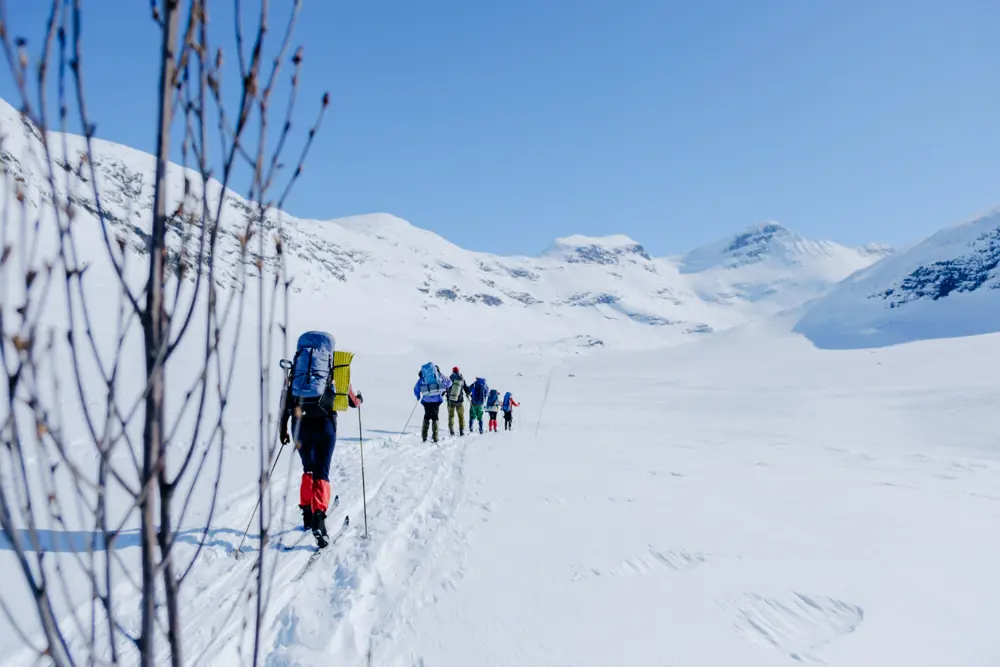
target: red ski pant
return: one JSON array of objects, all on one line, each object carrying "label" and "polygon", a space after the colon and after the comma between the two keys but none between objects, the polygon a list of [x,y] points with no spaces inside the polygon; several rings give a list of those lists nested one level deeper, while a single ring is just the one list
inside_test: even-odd
[{"label": "red ski pant", "polygon": [[313,512],[327,510],[331,496],[331,487],[329,481],[329,472],[336,441],[336,415],[332,417],[325,416],[304,418],[299,421],[297,438],[299,455],[303,466],[303,472],[300,487],[300,506],[310,506]]}]

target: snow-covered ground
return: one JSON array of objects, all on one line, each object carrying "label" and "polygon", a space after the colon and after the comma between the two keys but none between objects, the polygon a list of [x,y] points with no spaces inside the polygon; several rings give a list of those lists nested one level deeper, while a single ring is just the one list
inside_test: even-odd
[{"label": "snow-covered ground", "polygon": [[[304,577],[294,580],[310,555],[306,546],[273,555],[276,571],[265,643],[268,665],[777,665],[819,661],[832,665],[996,665],[1000,644],[991,626],[1000,613],[994,568],[1000,557],[1000,450],[996,443],[1000,389],[982,361],[1000,354],[1000,336],[920,343],[875,351],[820,351],[779,322],[656,353],[609,353],[550,364],[506,353],[487,360],[474,350],[435,354],[441,365],[461,364],[468,375],[483,374],[522,400],[514,431],[422,445],[413,424],[397,446],[395,438],[412,406],[405,377],[392,377],[414,360],[388,357],[360,362],[356,378],[369,397],[364,407],[370,539],[362,539],[360,460],[354,411],[343,417],[332,479],[342,502],[331,524],[349,512],[353,526]],[[196,573],[195,596],[187,601],[192,658],[206,648],[210,657],[194,664],[237,665],[240,617],[227,619],[217,614],[249,574],[250,564],[231,555],[252,505],[253,472],[236,466],[209,554]],[[280,484],[294,491],[296,464],[286,454]],[[294,538],[297,512],[290,494],[284,541]],[[5,633],[2,654],[9,657],[16,642]]]},{"label": "snow-covered ground", "polygon": [[[980,364],[1000,350],[1000,337],[917,345],[872,353],[817,351],[801,338],[752,330],[721,344],[705,343],[650,355],[611,355],[546,371],[531,367],[512,383],[523,401],[517,433],[484,436],[428,448],[406,438],[398,449],[382,443],[371,501],[373,536],[367,543],[350,538],[339,544],[321,569],[291,587],[276,613],[274,665],[362,664],[369,649],[378,665],[778,665],[821,660],[832,665],[996,665],[1000,646],[990,626],[1000,613],[994,571],[1000,549],[995,527],[1000,517],[1000,449],[996,447],[998,387]],[[340,458],[347,499],[356,498],[356,462],[352,451]]]}]

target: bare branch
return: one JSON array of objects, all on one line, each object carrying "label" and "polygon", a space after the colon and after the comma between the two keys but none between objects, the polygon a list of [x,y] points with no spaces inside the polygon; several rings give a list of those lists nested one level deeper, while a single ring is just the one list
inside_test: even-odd
[{"label": "bare branch", "polygon": [[[244,382],[237,353],[252,329],[257,332],[259,475],[258,557],[225,617],[232,618],[241,607],[254,608],[251,641],[239,647],[260,661],[260,635],[274,572],[264,557],[274,517],[274,492],[267,474],[278,453],[274,415],[268,410],[272,352],[279,334],[286,346],[289,288],[282,247],[282,214],[272,210],[271,190],[283,186],[282,202],[299,176],[328,102],[326,98],[288,183],[277,185],[292,136],[303,60],[300,49],[289,55],[302,2],[294,0],[280,40],[268,40],[270,3],[263,0],[249,50],[245,50],[240,1],[235,0],[239,85],[235,108],[224,99],[222,50],[212,48],[206,0],[150,0],[150,12],[161,32],[155,176],[117,194],[108,181],[121,177],[114,159],[100,154],[84,91],[81,0],[51,0],[37,62],[32,63],[26,43],[10,35],[5,0],[0,0],[0,45],[21,100],[25,154],[12,161],[0,150],[4,203],[0,215],[0,290],[17,302],[0,305],[0,363],[8,382],[0,390],[3,441],[0,451],[0,524],[34,604],[34,618],[19,617],[14,633],[34,654],[57,665],[185,663],[185,643],[179,608],[182,588],[196,573],[214,534],[229,440],[225,415],[235,388]],[[273,149],[269,149],[273,97],[290,59],[291,87]],[[123,560],[118,549],[136,534],[140,544],[141,578]],[[135,615],[120,605],[121,586],[134,588],[140,601]],[[251,168],[244,199],[234,194],[232,182],[245,164]],[[97,256],[90,255],[86,235],[93,218],[99,240]],[[107,269],[111,290],[91,278],[95,264]],[[71,112],[83,128],[79,139],[66,132]],[[188,391],[178,397],[168,393],[167,375]],[[222,148],[213,163],[208,149],[215,133]],[[181,167],[169,164],[170,149],[180,146]],[[59,539],[71,531],[82,536],[61,549]],[[151,217],[148,236],[132,218]],[[144,365],[137,364],[134,345],[141,343]],[[14,621],[0,591],[0,610]],[[274,328],[282,304],[286,321]]]}]

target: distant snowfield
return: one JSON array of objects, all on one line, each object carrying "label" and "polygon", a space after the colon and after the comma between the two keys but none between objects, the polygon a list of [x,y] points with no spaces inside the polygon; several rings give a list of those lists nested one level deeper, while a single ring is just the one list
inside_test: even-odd
[{"label": "distant snowfield", "polygon": [[[1000,389],[982,361],[1000,354],[1000,335],[929,342],[874,351],[825,352],[771,324],[750,327],[698,343],[652,353],[607,353],[553,363],[509,354],[487,359],[478,351],[425,351],[443,366],[459,363],[468,376],[483,374],[522,401],[514,432],[420,444],[416,424],[395,444],[410,407],[406,357],[360,357],[355,377],[367,396],[364,410],[370,539],[363,541],[356,412],[343,415],[332,480],[342,503],[331,524],[349,512],[353,526],[303,579],[294,581],[309,555],[305,548],[272,554],[276,570],[266,638],[267,665],[784,665],[799,662],[835,665],[996,665],[1000,647],[993,625],[1000,614],[994,571],[1000,555],[1000,450],[996,443]],[[209,553],[198,568],[186,603],[192,664],[236,665],[240,619],[218,615],[251,567],[230,556],[253,503],[253,471],[234,450],[224,506]],[[279,485],[291,478],[284,541],[295,537],[294,479],[298,465],[286,451]],[[1,631],[4,665],[22,664],[9,631]]]}]

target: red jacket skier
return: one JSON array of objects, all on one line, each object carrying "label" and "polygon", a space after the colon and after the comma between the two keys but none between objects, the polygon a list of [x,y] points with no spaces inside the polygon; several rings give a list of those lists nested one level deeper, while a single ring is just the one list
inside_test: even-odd
[{"label": "red jacket skier", "polygon": [[519,407],[520,404],[513,399],[511,392],[506,392],[503,399],[502,408],[504,415],[504,426],[505,430],[512,430],[512,413],[514,407]]}]

